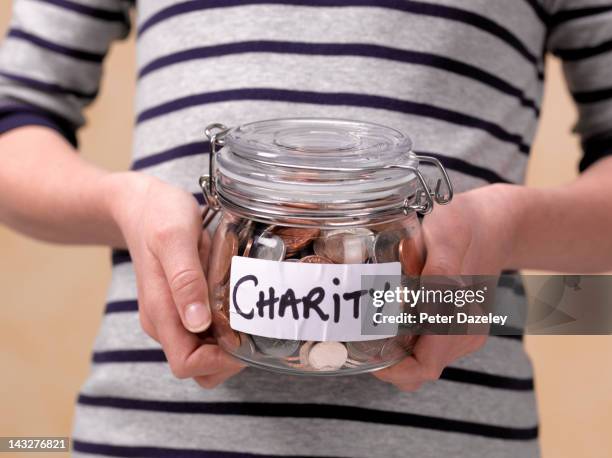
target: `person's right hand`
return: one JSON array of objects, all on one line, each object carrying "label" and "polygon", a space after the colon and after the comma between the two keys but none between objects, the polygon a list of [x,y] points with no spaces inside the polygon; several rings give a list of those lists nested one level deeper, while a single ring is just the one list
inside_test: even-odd
[{"label": "person's right hand", "polygon": [[207,233],[201,229],[201,214],[196,200],[190,193],[157,179],[133,172],[106,175],[105,188],[108,192],[107,205],[112,216],[122,233],[130,253],[136,273],[140,322],[145,332],[161,344],[172,372],[177,378],[193,378],[203,387],[212,388],[240,371],[244,367],[218,346],[212,337],[203,337],[211,324],[211,317],[205,273],[211,241]]}]

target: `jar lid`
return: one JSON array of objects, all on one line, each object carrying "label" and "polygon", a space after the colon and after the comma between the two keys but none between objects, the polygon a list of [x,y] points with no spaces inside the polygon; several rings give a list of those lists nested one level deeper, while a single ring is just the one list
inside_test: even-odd
[{"label": "jar lid", "polygon": [[372,123],[339,119],[313,118],[289,118],[254,122],[222,131],[210,136],[212,145],[223,147],[219,150],[212,148],[210,185],[219,204],[243,216],[267,222],[282,222],[286,224],[330,226],[362,224],[383,218],[402,217],[411,202],[421,199],[425,187],[428,200],[432,202],[428,188],[418,170],[419,159],[413,152],[411,139],[395,129]]},{"label": "jar lid", "polygon": [[394,163],[416,163],[416,157],[412,151],[412,142],[408,137],[395,129],[371,123],[337,119],[315,118],[297,118],[261,121],[243,125],[229,131],[225,137],[225,145],[239,158],[248,162],[264,162],[270,166],[324,172],[333,172],[343,168],[366,170],[379,169]]}]

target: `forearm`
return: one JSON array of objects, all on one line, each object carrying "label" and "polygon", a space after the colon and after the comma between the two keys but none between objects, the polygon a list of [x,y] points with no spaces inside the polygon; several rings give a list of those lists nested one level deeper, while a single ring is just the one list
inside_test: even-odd
[{"label": "forearm", "polygon": [[108,204],[108,196],[104,184],[109,173],[88,163],[58,134],[48,128],[31,126],[17,129],[0,136],[0,222],[31,237],[59,243],[92,244],[102,244],[114,246],[125,246],[123,238],[111,215]]},{"label": "forearm", "polygon": [[507,268],[527,268],[567,272],[587,273],[603,272],[612,270],[612,158],[607,158],[596,163],[571,184],[551,189],[541,189],[513,186],[507,187],[515,220],[514,241]]}]

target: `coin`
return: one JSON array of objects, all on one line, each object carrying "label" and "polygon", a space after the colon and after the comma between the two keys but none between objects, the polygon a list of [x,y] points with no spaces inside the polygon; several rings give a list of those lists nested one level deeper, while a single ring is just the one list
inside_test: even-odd
[{"label": "coin", "polygon": [[275,229],[274,234],[281,237],[286,247],[286,251],[287,255],[291,255],[304,248],[314,239],[320,234],[320,230],[317,228],[307,228],[285,227]]},{"label": "coin", "polygon": [[249,257],[268,260],[281,261],[285,258],[286,248],[282,239],[278,236],[264,232],[260,236],[256,238],[252,245],[249,253]]},{"label": "coin", "polygon": [[304,263],[326,264],[333,264],[333,261],[329,259],[322,256],[315,255],[311,255],[300,259],[299,262]]},{"label": "coin", "polygon": [[299,357],[301,365],[301,368],[306,369],[310,369],[310,365],[308,357],[311,349],[314,344],[314,342],[308,341],[302,344],[299,351]]},{"label": "coin", "polygon": [[252,340],[254,341],[255,345],[260,351],[266,355],[281,358],[290,356],[296,352],[300,345],[300,341],[283,339],[270,338],[261,336],[251,335]]},{"label": "coin", "polygon": [[250,253],[254,242],[254,238],[251,237],[246,241],[242,256],[246,257],[250,257]]},{"label": "coin", "polygon": [[399,258],[404,274],[408,276],[418,276],[421,274],[423,267],[423,257],[414,238],[404,238],[399,243],[398,252]]},{"label": "coin", "polygon": [[308,362],[314,369],[322,371],[334,371],[340,369],[346,362],[348,355],[347,349],[341,342],[320,342],[313,346],[308,355]]},{"label": "coin", "polygon": [[229,279],[232,257],[238,254],[239,241],[236,234],[233,230],[233,225],[226,220],[222,220],[214,234],[212,246],[216,248],[212,250],[212,254],[209,260],[208,275],[209,284],[214,285],[224,285]]},{"label": "coin", "polygon": [[399,336],[388,339],[381,350],[381,358],[386,361],[396,360],[408,355],[411,351],[417,339],[417,336],[412,336],[407,335],[403,336]]},{"label": "coin", "polygon": [[361,341],[347,342],[346,345],[348,353],[348,358],[360,362],[365,362],[370,361],[379,357],[384,346],[388,339],[375,339],[377,340]]},{"label": "coin", "polygon": [[378,233],[374,241],[374,259],[376,263],[395,262],[399,260],[399,249],[398,247],[402,236],[397,232],[391,232],[382,232]]},{"label": "coin", "polygon": [[345,264],[357,264],[366,262],[369,257],[372,245],[372,241],[373,233],[365,228],[358,228],[354,229],[346,229],[330,231],[316,240],[314,244],[315,254],[331,259],[334,263]]}]

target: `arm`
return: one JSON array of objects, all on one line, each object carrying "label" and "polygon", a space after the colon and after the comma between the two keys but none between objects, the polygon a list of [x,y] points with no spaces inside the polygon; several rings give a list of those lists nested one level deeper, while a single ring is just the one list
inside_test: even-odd
[{"label": "arm", "polygon": [[162,344],[173,373],[180,377],[194,377],[203,387],[212,386],[239,370],[240,366],[219,348],[210,337],[202,338],[195,334],[207,330],[211,320],[203,266],[207,258],[209,239],[201,232],[200,211],[192,194],[140,173],[109,173],[86,162],[75,153],[76,131],[84,122],[82,111],[93,99],[98,90],[103,58],[112,42],[127,35],[129,28],[129,3],[122,0],[106,0],[102,6],[103,20],[94,7],[76,10],[61,2],[36,2],[15,0],[10,28],[0,49],[0,205],[0,222],[34,237],[54,242],[100,244],[129,248],[138,285],[139,315],[144,331]]},{"label": "arm", "polygon": [[539,269],[564,272],[594,273],[612,270],[612,158],[608,157],[597,162],[590,167],[572,184],[552,189],[534,189],[519,187],[512,187],[508,191],[510,200],[515,202],[517,216],[515,222],[513,250],[509,254],[505,267],[517,269],[522,268]]},{"label": "arm", "polygon": [[86,162],[64,138],[51,129],[37,126],[25,126],[0,136],[0,151],[2,155],[2,166],[0,170],[0,222],[31,237],[58,243],[102,244],[118,247],[126,247],[125,242],[118,226],[112,221],[103,183],[108,173]]},{"label": "arm", "polygon": [[233,360],[209,339],[202,339],[194,333],[206,331],[211,321],[207,288],[203,266],[208,259],[209,238],[200,230],[200,212],[196,201],[189,193],[148,176],[132,172],[110,173],[97,168],[80,158],[66,141],[54,131],[43,127],[32,126],[16,129],[0,137],[0,152],[3,157],[3,165],[0,169],[0,222],[34,237],[54,242],[99,244],[128,247],[134,263],[137,278],[140,321],[146,333],[161,343],[174,374],[181,378],[193,378],[204,387],[214,386],[240,370],[242,366]]}]

